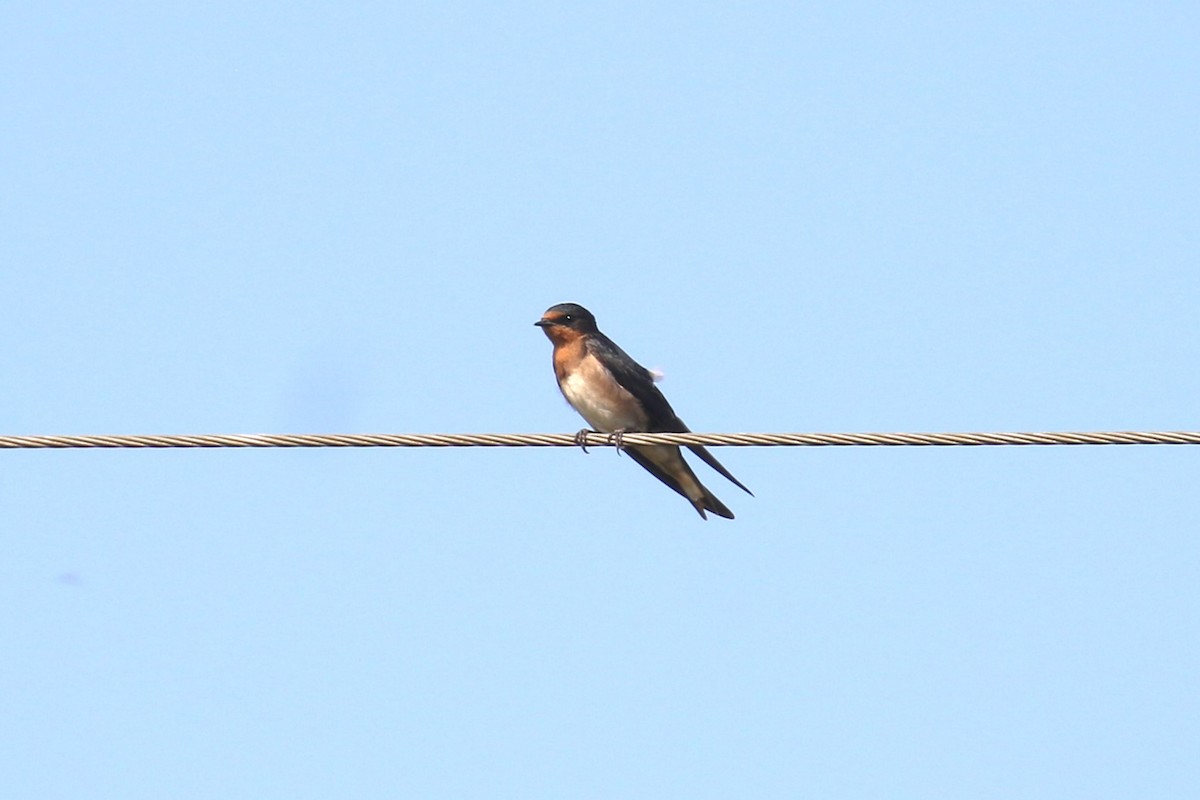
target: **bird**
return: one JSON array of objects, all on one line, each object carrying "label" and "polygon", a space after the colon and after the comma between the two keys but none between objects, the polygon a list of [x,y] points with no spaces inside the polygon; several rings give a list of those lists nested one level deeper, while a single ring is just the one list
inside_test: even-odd
[{"label": "bird", "polygon": [[[534,325],[541,328],[553,345],[553,366],[559,388],[566,400],[596,432],[620,435],[627,432],[660,432],[685,433],[689,430],[654,383],[654,375],[631,357],[598,329],[594,314],[576,303],[562,303],[550,307]],[[735,515],[698,479],[676,445],[621,445],[618,437],[618,447],[656,478],[689,501],[703,520],[707,511],[729,520]],[[689,444],[688,449],[723,476],[753,497],[752,492],[738,480],[703,446]]]}]

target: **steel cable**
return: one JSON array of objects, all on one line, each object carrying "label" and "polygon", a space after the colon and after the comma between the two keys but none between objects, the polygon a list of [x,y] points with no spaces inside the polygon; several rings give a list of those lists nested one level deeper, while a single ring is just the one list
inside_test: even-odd
[{"label": "steel cable", "polygon": [[[155,448],[308,448],[331,447],[573,447],[582,444],[590,448],[616,445],[613,435],[590,432],[584,435],[568,434],[214,434],[191,435],[82,435],[0,436],[0,449]],[[830,446],[1010,446],[1087,445],[1200,445],[1200,431],[1112,431],[1102,432],[889,433],[625,433],[621,440],[622,445],[789,446],[825,447]]]}]

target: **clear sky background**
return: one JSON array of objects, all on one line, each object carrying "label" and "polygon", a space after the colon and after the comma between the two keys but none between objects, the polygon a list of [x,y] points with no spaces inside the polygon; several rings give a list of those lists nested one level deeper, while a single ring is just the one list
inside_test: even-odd
[{"label": "clear sky background", "polygon": [[[1200,429],[1200,8],[1194,3],[647,3],[185,4],[8,3],[0,27],[0,289],[0,430],[6,433],[573,432],[583,425],[554,387],[548,341],[532,324],[551,303],[579,301],[634,358],[667,374],[661,388],[696,431]],[[1200,448],[722,449],[716,452],[757,498],[696,467],[738,519],[701,521],[689,505],[613,450],[74,451],[0,452],[0,796],[15,798],[663,798],[1194,797],[1200,789]]]}]

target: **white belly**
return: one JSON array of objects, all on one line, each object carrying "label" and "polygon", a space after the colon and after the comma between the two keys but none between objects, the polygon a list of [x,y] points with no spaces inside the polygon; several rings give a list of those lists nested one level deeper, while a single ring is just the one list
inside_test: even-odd
[{"label": "white belly", "polygon": [[637,413],[638,405],[630,394],[618,385],[607,373],[601,374],[602,370],[579,369],[567,377],[559,386],[567,400],[593,429],[603,432],[611,432],[619,430],[637,430],[645,426],[644,415]]}]

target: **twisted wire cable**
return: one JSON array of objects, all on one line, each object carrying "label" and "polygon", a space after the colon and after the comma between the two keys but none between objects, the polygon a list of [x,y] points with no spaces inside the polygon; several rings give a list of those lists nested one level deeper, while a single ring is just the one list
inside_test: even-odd
[{"label": "twisted wire cable", "polygon": [[1200,431],[1104,431],[1094,432],[866,433],[624,433],[619,443],[613,435],[593,432],[578,434],[266,434],[0,436],[0,449],[155,448],[314,448],[337,447],[573,447],[581,445],[592,447],[650,445],[761,446],[1025,446],[1077,445],[1200,445]]}]

